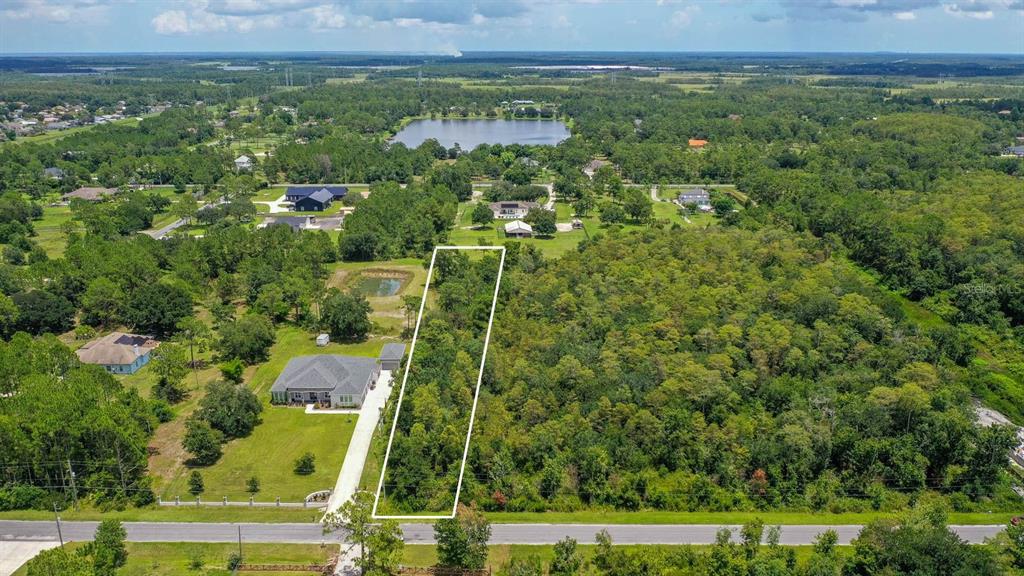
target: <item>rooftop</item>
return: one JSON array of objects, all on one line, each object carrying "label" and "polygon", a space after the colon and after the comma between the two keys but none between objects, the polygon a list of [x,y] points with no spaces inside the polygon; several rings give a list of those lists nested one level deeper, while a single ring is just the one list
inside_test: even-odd
[{"label": "rooftop", "polygon": [[75,198],[79,198],[85,200],[98,200],[105,196],[112,195],[117,193],[117,189],[112,188],[92,187],[81,187],[73,191],[65,194],[62,197],[66,199]]},{"label": "rooftop", "polygon": [[126,365],[130,364],[156,347],[160,344],[150,336],[124,333],[120,332],[114,332],[106,336],[89,342],[75,351],[80,361],[90,364],[109,365]]},{"label": "rooftop", "polygon": [[379,357],[383,360],[399,360],[404,356],[405,350],[405,344],[397,343],[388,343],[383,346]]},{"label": "rooftop", "polygon": [[504,229],[506,233],[517,232],[532,232],[532,226],[520,220],[514,220],[505,224]]},{"label": "rooftop", "polygon": [[272,391],[302,390],[332,390],[338,393],[357,395],[362,394],[370,376],[379,361],[374,358],[337,355],[313,355],[295,357],[290,360],[271,388]]},{"label": "rooftop", "polygon": [[315,191],[326,190],[336,198],[344,197],[348,192],[347,186],[333,185],[317,185],[315,186],[289,186],[286,190],[286,197],[304,197],[312,195]]}]

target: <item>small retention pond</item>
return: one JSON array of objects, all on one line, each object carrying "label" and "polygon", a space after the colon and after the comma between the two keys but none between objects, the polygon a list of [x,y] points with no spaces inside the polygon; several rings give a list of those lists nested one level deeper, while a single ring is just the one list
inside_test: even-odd
[{"label": "small retention pond", "polygon": [[554,120],[509,120],[487,119],[460,119],[422,120],[411,121],[393,138],[393,142],[400,142],[411,148],[417,147],[428,139],[433,138],[446,148],[452,148],[457,142],[462,150],[471,150],[481,144],[492,144],[555,145],[569,137],[571,133],[563,122]]},{"label": "small retention pond", "polygon": [[379,277],[361,276],[356,283],[355,289],[366,296],[381,297],[396,295],[400,290],[403,282],[401,278],[387,277]]}]

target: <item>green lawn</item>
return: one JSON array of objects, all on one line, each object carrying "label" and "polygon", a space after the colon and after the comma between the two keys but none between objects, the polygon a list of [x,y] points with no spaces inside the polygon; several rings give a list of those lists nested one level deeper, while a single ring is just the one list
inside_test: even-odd
[{"label": "green lawn", "polygon": [[275,201],[282,196],[285,195],[286,187],[280,186],[272,186],[258,191],[252,200],[255,202],[262,201]]},{"label": "green lawn", "polygon": [[[69,521],[82,521],[112,519],[137,522],[235,522],[258,523],[317,523],[323,515],[317,508],[229,507],[183,505],[178,507],[156,506],[141,508],[129,508],[122,511],[102,511],[84,504],[77,510],[65,510],[60,513],[61,519]],[[0,511],[0,520],[53,520],[53,510],[19,510],[15,511]]]},{"label": "green lawn", "polygon": [[[506,240],[503,229],[505,222],[496,220],[491,224],[482,228],[474,228],[471,219],[471,214],[474,202],[464,202],[459,204],[459,210],[456,227],[450,231],[449,244],[454,245],[503,245]],[[575,249],[579,242],[588,236],[586,230],[574,230],[570,232],[558,232],[553,237],[517,239],[520,243],[536,245],[546,256],[555,257]]]},{"label": "green lawn", "polygon": [[41,218],[32,222],[37,235],[32,239],[41,246],[51,258],[62,256],[66,247],[66,238],[61,229],[62,225],[70,221],[72,216],[69,206],[50,206],[43,206],[43,214]]},{"label": "green lawn", "polygon": [[[295,356],[310,354],[342,354],[377,357],[383,342],[377,339],[349,345],[333,343],[326,347],[316,347],[314,335],[294,326],[283,326],[278,329],[277,340],[271,351],[269,360],[247,373],[247,382],[264,404],[263,420],[249,437],[236,439],[224,445],[224,455],[212,466],[197,468],[203,476],[205,485],[204,500],[216,501],[226,496],[231,500],[246,500],[249,496],[245,489],[248,478],[254,475],[260,479],[261,491],[255,497],[262,501],[272,501],[279,496],[283,501],[298,502],[311,492],[334,487],[356,420],[356,415],[308,415],[299,407],[270,406],[269,389],[288,361]],[[152,472],[159,478],[157,492],[168,501],[178,495],[184,500],[190,499],[187,483],[191,470],[177,459]],[[293,462],[307,450],[316,456],[316,472],[307,476],[300,476],[293,473]]]},{"label": "green lawn", "polygon": [[[262,414],[262,422],[249,437],[234,440],[224,445],[224,455],[213,466],[197,468],[203,476],[206,490],[202,495],[204,500],[219,500],[225,496],[232,501],[246,500],[249,495],[246,491],[246,480],[255,475],[261,482],[261,492],[255,496],[260,501],[272,501],[279,496],[283,502],[301,502],[310,492],[333,488],[350,440],[356,420],[356,415],[306,415],[302,408],[267,406]],[[183,468],[161,492],[166,500],[178,495],[184,500],[190,499],[187,480],[191,470]],[[293,462],[307,450],[316,456],[316,471],[307,477],[294,474]]]},{"label": "green lawn", "polygon": [[[238,544],[182,543],[138,543],[130,542],[126,544],[128,555],[127,563],[117,571],[117,576],[219,576],[233,574],[227,568],[227,562],[230,555],[238,552]],[[294,544],[271,544],[261,543],[245,544],[243,531],[242,553],[244,562],[255,564],[292,564],[303,565],[327,563],[331,557],[339,552],[338,545]],[[262,571],[259,574],[280,576],[291,575],[313,575],[317,572],[291,571],[286,572]],[[197,569],[192,567],[193,559],[202,559],[202,567]],[[27,570],[23,567],[15,572],[15,576],[25,576]],[[76,548],[81,544],[76,543],[66,546],[71,549]]]}]

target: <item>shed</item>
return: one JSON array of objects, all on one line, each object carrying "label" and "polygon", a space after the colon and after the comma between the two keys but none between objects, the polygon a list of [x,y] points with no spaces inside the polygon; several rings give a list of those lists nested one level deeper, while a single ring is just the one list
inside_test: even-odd
[{"label": "shed", "polygon": [[329,334],[324,333],[317,335],[316,341],[316,345],[320,347],[326,346],[330,343],[330,339]]},{"label": "shed", "polygon": [[520,220],[515,220],[504,225],[504,229],[506,237],[512,237],[521,238],[532,237],[532,226]]}]

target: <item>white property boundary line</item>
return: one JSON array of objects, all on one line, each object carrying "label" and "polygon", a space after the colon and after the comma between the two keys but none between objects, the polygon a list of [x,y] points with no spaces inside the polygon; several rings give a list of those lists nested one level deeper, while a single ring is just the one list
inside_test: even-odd
[{"label": "white property boundary line", "polygon": [[[421,520],[454,518],[460,497],[470,440],[472,433],[484,369],[504,263],[506,252],[505,246],[474,246],[438,246],[434,248],[422,297],[409,354],[399,393],[398,400],[372,511],[372,518],[377,519]],[[378,515],[377,511],[384,483],[385,475],[400,412],[420,326],[424,311],[437,253],[440,250],[500,250],[501,254],[498,271],[476,386],[455,496],[451,515]]]}]

